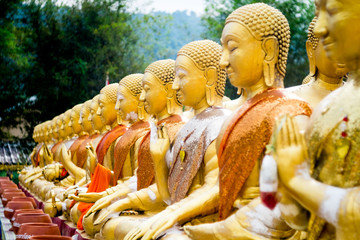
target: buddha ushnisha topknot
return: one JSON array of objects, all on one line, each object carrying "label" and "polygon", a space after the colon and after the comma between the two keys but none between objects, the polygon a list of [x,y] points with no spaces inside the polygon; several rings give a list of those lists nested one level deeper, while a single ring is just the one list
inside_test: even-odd
[{"label": "buddha ushnisha topknot", "polygon": [[120,80],[119,85],[123,85],[124,86],[135,96],[137,96],[141,94],[142,88],[142,79],[144,75],[139,73],[140,74],[132,74],[125,77]]},{"label": "buddha ushnisha topknot", "polygon": [[220,64],[219,64],[222,52],[221,46],[217,43],[213,41],[209,40],[202,40],[198,41],[194,41],[189,43],[184,46],[179,50],[177,55],[183,55],[188,57],[193,60],[197,67],[202,70],[206,70],[209,67],[215,67],[217,71],[217,84],[215,89],[218,95],[224,96],[225,87],[226,79],[226,71],[220,67]]},{"label": "buddha ushnisha topknot", "polygon": [[117,95],[118,83],[114,83],[107,85],[101,89],[100,94],[104,94],[111,102],[115,103],[117,99]]},{"label": "buddha ushnisha topknot", "polygon": [[232,12],[226,19],[226,24],[230,22],[236,22],[241,24],[249,30],[253,35],[256,39],[261,40],[267,37],[271,36],[275,36],[278,41],[279,47],[279,54],[277,67],[278,73],[282,76],[280,77],[285,78],[287,57],[290,44],[290,28],[287,20],[285,16],[278,10],[266,4],[262,3],[257,3],[253,4],[249,4],[241,7]]}]

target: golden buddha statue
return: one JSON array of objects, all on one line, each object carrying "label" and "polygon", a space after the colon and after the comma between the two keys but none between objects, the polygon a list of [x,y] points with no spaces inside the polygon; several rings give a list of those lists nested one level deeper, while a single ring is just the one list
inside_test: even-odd
[{"label": "golden buddha statue", "polygon": [[[282,218],[278,207],[272,210],[268,209],[261,204],[259,186],[259,171],[265,151],[265,146],[269,142],[273,129],[273,123],[277,117],[285,113],[296,115],[300,122],[312,113],[308,104],[293,94],[289,93],[282,89],[286,68],[287,55],[290,41],[290,31],[288,23],[284,15],[276,9],[262,3],[244,5],[231,13],[226,20],[221,39],[223,50],[220,65],[227,71],[231,84],[238,88],[244,89],[247,99],[233,114],[225,123],[217,140],[217,153],[219,165],[219,175],[218,184],[206,193],[213,196],[206,202],[207,208],[218,209],[219,222],[202,224],[195,226],[185,226],[185,231],[191,239],[297,239],[297,234]],[[197,214],[207,214],[204,210]]]},{"label": "golden buddha statue", "polygon": [[[114,154],[113,163],[108,165],[114,166],[114,174],[100,163],[96,166],[95,171],[92,177],[92,183],[90,184],[86,194],[79,194],[79,198],[71,197],[76,200],[85,201],[80,203],[77,209],[77,213],[82,213],[77,223],[79,229],[83,228],[82,223],[82,219],[92,205],[99,197],[105,196],[115,191],[118,195],[125,191],[126,194],[130,191],[129,184],[134,181],[129,179],[134,175],[137,164],[137,154],[139,146],[143,137],[148,131],[148,122],[143,121],[147,117],[144,113],[143,107],[139,107],[139,96],[141,92],[141,80],[143,76],[142,74],[132,74],[122,79],[119,84],[117,98],[120,103],[117,107],[122,115],[121,118],[129,121],[131,125],[127,131],[122,133],[122,137],[117,140],[114,147]],[[116,180],[120,180],[119,184],[113,188],[108,189],[109,185],[116,185]],[[111,87],[117,86],[114,83]],[[93,194],[97,192],[101,194]],[[108,107],[103,110],[109,109],[111,111]],[[99,103],[104,104],[104,102]]]},{"label": "golden buddha statue", "polygon": [[[169,137],[172,142],[176,134],[183,124],[181,117],[179,115],[182,111],[181,105],[177,99],[176,90],[172,90],[172,85],[175,75],[175,61],[170,59],[155,61],[146,68],[142,82],[143,89],[139,99],[142,103],[141,106],[144,106],[147,113],[153,116],[157,126],[165,125],[169,133]],[[149,200],[149,193],[153,193],[158,195],[156,187],[154,183],[155,176],[153,163],[150,153],[150,131],[143,138],[139,148],[137,159],[136,182],[138,192],[132,194],[146,194],[145,199]],[[118,198],[124,198],[128,192],[124,191],[124,186],[122,191],[117,191],[105,198],[100,200],[89,210],[89,214],[84,219],[84,226],[87,233],[91,236],[99,230],[101,225],[95,226],[89,224],[90,221],[97,220],[97,215],[102,218],[111,213],[111,203]],[[114,238],[114,232],[118,219],[114,219],[110,221],[102,232],[103,236]],[[154,201],[153,209],[163,208],[164,204],[158,201]],[[90,214],[107,206],[109,207],[102,210],[99,215]],[[151,204],[148,201],[146,205]],[[116,207],[116,203],[112,204]]]},{"label": "golden buddha statue", "polygon": [[115,107],[117,95],[118,83],[114,83],[106,86],[102,89],[101,89],[98,101],[99,103],[99,107],[97,113],[97,115],[101,116],[101,117],[103,124],[108,131],[117,126],[118,125],[117,118],[117,114],[115,110]]},{"label": "golden buddha statue", "polygon": [[[117,93],[118,83],[114,83],[106,86],[101,90],[98,99],[98,106],[96,113],[101,119],[103,127],[103,131],[108,131],[103,136],[98,145],[96,149],[97,160],[95,161],[101,164],[110,169],[113,169],[113,159],[115,140],[123,134],[126,130],[126,126],[122,124],[121,118],[116,115],[118,115],[115,110],[115,106],[117,98]],[[94,202],[100,198],[104,196],[100,193],[82,193],[76,197],[74,196],[72,197],[78,201],[89,202]]]},{"label": "golden buddha statue", "polygon": [[306,100],[314,110],[321,100],[325,97],[331,92],[335,90],[344,84],[343,79],[346,74],[347,74],[348,70],[344,64],[337,63],[327,57],[326,54],[323,43],[314,35],[314,27],[317,21],[317,17],[316,16],[310,24],[308,31],[308,39],[306,43],[306,47],[309,60],[310,68],[310,72],[307,78],[309,82],[305,84],[299,86],[293,87],[286,89],[291,92]]},{"label": "golden buddha statue", "polygon": [[[125,198],[109,206],[105,215],[101,211],[97,221],[101,221],[104,216],[108,217],[109,212],[121,211],[129,209],[145,211],[144,215],[134,216],[123,216],[106,222],[101,231],[101,237],[109,239],[137,239],[145,234],[144,239],[156,237],[164,230],[171,228],[178,221],[198,215],[196,211],[197,206],[204,206],[200,199],[207,198],[206,191],[215,185],[218,172],[216,154],[214,141],[219,133],[221,125],[230,112],[217,107],[221,105],[226,79],[225,71],[220,69],[219,62],[221,54],[221,47],[215,42],[208,40],[190,42],[179,50],[175,65],[175,78],[172,89],[177,91],[177,97],[182,104],[194,109],[195,116],[180,129],[170,147],[170,137],[165,127],[158,126],[158,139],[152,142],[150,146],[152,159],[154,163],[156,187],[141,190],[130,194]],[[167,233],[167,237],[187,238],[185,234],[177,230]],[[189,207],[199,196],[200,201]],[[169,205],[164,209],[164,201]],[[113,232],[115,228],[115,235],[108,234]],[[198,143],[199,147],[194,148]]]},{"label": "golden buddha statue", "polygon": [[29,187],[28,185],[29,181],[26,182],[26,180],[33,176],[35,178],[39,176],[41,176],[41,172],[42,170],[39,166],[40,151],[42,148],[43,144],[41,140],[39,132],[41,125],[42,124],[39,124],[34,127],[33,134],[33,138],[34,140],[37,144],[30,155],[30,160],[31,158],[32,165],[28,167],[25,167],[20,173],[19,178],[19,182],[20,182],[22,186],[27,188]]},{"label": "golden buddha statue", "polygon": [[359,1],[347,0],[330,1],[326,0],[316,0],[318,20],[314,30],[316,36],[321,39],[328,57],[334,61],[345,63],[350,71],[348,83],[327,96],[318,106],[311,117],[308,127],[305,133],[305,138],[298,132],[296,124],[292,118],[287,117],[284,124],[278,123],[280,130],[276,138],[274,155],[278,165],[279,176],[282,183],[295,199],[312,213],[308,228],[308,239],[358,239],[360,235],[358,231],[359,217],[358,201],[359,195],[359,147],[360,139],[358,123],[360,118],[359,99],[359,62],[360,50],[358,46],[358,38],[360,5]]},{"label": "golden buddha statue", "polygon": [[233,100],[223,101],[222,107],[223,105],[223,107],[232,111],[236,110],[239,107],[245,102],[247,98],[246,95],[246,91],[245,93],[244,89],[240,88],[241,89],[238,89],[237,93],[239,96],[239,97]]}]

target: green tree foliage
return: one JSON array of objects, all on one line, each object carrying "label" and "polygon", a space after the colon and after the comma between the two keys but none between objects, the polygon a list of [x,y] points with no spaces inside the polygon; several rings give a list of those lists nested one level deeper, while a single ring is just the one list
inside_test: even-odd
[{"label": "green tree foliage", "polygon": [[202,27],[199,18],[193,13],[187,14],[186,12],[141,14],[129,13],[127,9],[127,0],[78,0],[73,6],[57,5],[55,0],[15,0],[11,1],[0,0],[0,91],[0,139],[9,138],[8,128],[19,128],[28,133],[28,139],[32,134],[33,127],[37,124],[53,118],[75,105],[95,96],[104,85],[107,71],[111,82],[117,82],[123,77],[132,73],[143,72],[145,67],[154,61],[165,58],[175,58],[177,52],[184,44],[201,38]]},{"label": "green tree foliage", "polygon": [[176,11],[171,14],[163,12],[155,12],[150,15],[137,14],[135,20],[138,20],[132,24],[136,25],[139,42],[137,45],[138,50],[135,52],[143,56],[144,68],[153,61],[170,58],[175,59],[178,51],[181,47],[190,42],[201,39],[201,34],[205,31],[201,23],[201,19],[193,12],[188,13],[185,11]]},{"label": "green tree foliage", "polygon": [[[204,35],[204,38],[212,39],[219,42],[226,17],[234,10],[244,5],[259,2],[263,2],[272,6],[280,10],[286,17],[288,19],[291,31],[291,40],[287,68],[287,73],[285,79],[285,86],[291,86],[301,84],[302,80],[308,73],[308,61],[305,44],[307,39],[307,29],[315,13],[313,2],[308,0],[264,0],[260,1],[256,0],[206,0],[206,5],[205,14],[203,18],[204,25],[206,26],[206,31]],[[232,98],[236,98],[236,89],[227,82],[226,89],[226,95]]]},{"label": "green tree foliage", "polygon": [[77,104],[93,97],[104,85],[106,72],[109,72],[111,82],[117,82],[124,76],[135,70],[142,71],[141,59],[136,56],[133,51],[138,40],[137,36],[133,31],[132,16],[126,12],[125,0],[83,0],[72,6],[57,6],[53,0],[34,0],[23,2],[19,0],[11,4],[2,0],[1,5],[1,18],[2,24],[0,29],[1,77],[1,111],[0,120],[3,138],[6,134],[5,128],[14,127],[20,124],[30,133],[35,124],[50,119]]}]

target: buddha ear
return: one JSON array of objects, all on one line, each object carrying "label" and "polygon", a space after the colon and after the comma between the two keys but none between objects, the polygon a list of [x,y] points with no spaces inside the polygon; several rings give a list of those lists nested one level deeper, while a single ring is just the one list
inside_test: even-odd
[{"label": "buddha ear", "polygon": [[217,70],[215,67],[211,66],[212,67],[208,67],[205,71],[206,87],[206,99],[209,106],[211,106],[215,105],[217,101],[216,90],[217,77]]},{"label": "buddha ear", "polygon": [[166,91],[167,93],[166,98],[166,102],[167,110],[168,114],[174,114],[176,110],[177,109],[175,109],[178,104],[176,102],[176,90],[172,89],[172,83],[167,83],[165,86]]},{"label": "buddha ear", "polygon": [[137,112],[137,116],[139,120],[144,120],[146,117],[146,113],[144,107],[144,102],[140,101],[138,101]]},{"label": "buddha ear", "polygon": [[309,68],[310,76],[315,76],[316,72],[315,54],[312,43],[308,40],[306,42],[306,49],[309,61]]},{"label": "buddha ear", "polygon": [[262,42],[262,49],[264,50],[265,54],[265,58],[263,64],[264,77],[265,83],[268,87],[272,87],[274,85],[275,81],[275,75],[276,63],[278,62],[279,50],[279,44],[277,38],[273,36],[272,36],[265,38]]}]

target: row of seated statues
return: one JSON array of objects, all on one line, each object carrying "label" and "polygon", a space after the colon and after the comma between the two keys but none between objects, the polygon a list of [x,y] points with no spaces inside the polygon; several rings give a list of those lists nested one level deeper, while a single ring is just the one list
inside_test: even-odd
[{"label": "row of seated statues", "polygon": [[[176,60],[166,59],[153,62],[141,73],[128,75],[116,83],[105,86],[98,95],[58,116],[35,127],[32,138],[38,143],[31,155],[32,165],[22,171],[19,178],[22,185],[45,203],[45,211],[53,216],[62,216],[73,223],[88,239],[338,239],[360,239],[359,220],[360,143],[359,128],[360,117],[359,66],[360,52],[359,38],[360,3],[356,0],[316,0],[316,15],[309,27],[306,45],[310,66],[309,73],[302,85],[284,89],[287,57],[290,44],[290,28],[287,20],[280,11],[263,3],[248,4],[237,9],[227,17],[221,38],[221,46],[212,40],[201,40],[188,43],[178,51]],[[229,100],[224,96],[226,77],[239,91],[239,99]]]}]

